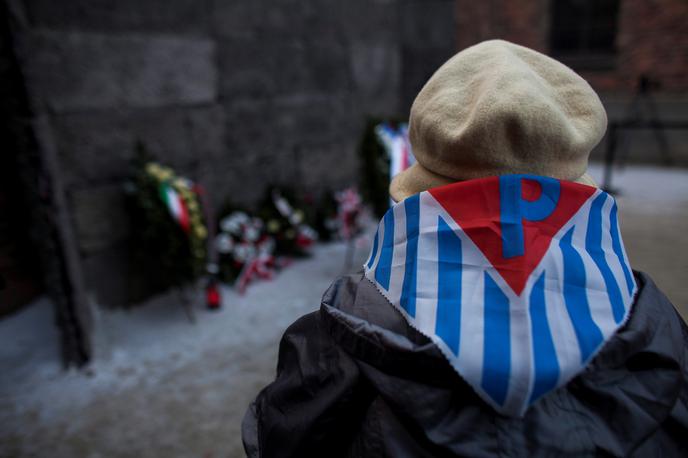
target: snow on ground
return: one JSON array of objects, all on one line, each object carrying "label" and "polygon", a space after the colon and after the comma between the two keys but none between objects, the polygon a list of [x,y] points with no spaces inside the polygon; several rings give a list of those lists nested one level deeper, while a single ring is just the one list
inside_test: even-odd
[{"label": "snow on ground", "polygon": [[[244,456],[240,438],[240,422],[249,403],[274,376],[279,339],[287,326],[299,317],[319,308],[321,294],[344,269],[345,245],[337,243],[315,247],[313,258],[297,261],[277,275],[273,281],[253,283],[243,298],[227,287],[223,292],[223,308],[217,312],[206,311],[199,303],[195,308],[196,324],[189,323],[175,293],[159,297],[145,306],[127,311],[101,311],[97,317],[96,361],[87,371],[62,371],[55,349],[58,336],[52,323],[50,302],[42,300],[13,317],[0,323],[0,431],[0,456],[101,457],[187,457]],[[362,264],[367,253],[367,240],[356,251],[355,269]]]},{"label": "snow on ground", "polygon": [[[622,168],[614,167],[611,183],[612,187],[618,194],[618,199],[625,204],[642,206],[646,210],[652,210],[651,204],[660,204],[674,208],[684,206],[688,200],[688,169],[660,167],[656,166],[627,166]],[[589,173],[600,185],[603,181],[604,166],[600,164],[590,164]]]},{"label": "snow on ground", "polygon": [[[101,310],[97,316],[96,360],[87,371],[62,371],[57,351],[58,334],[54,326],[50,303],[43,299],[0,324],[0,457],[243,457],[239,427],[248,403],[274,376],[279,339],[286,327],[301,315],[317,309],[321,295],[344,267],[345,247],[341,244],[316,246],[313,258],[296,262],[270,282],[254,283],[243,298],[230,289],[223,290],[223,310],[211,313],[196,303],[196,324],[189,324],[175,292],[159,297],[144,306],[128,310]],[[614,175],[621,216],[621,225],[632,266],[649,273],[687,317],[688,285],[688,170],[630,167]],[[357,250],[355,266],[362,264],[368,241]],[[591,166],[591,174],[601,183],[602,167]]]}]

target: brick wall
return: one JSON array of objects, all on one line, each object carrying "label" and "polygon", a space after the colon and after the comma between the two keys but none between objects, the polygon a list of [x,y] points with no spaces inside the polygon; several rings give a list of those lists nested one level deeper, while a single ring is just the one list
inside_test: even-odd
[{"label": "brick wall", "polygon": [[[617,51],[615,58],[604,68],[592,71],[571,63],[572,67],[588,80],[599,93],[611,120],[626,117],[640,75],[646,74],[659,83],[660,87],[653,96],[660,119],[688,121],[688,35],[686,27],[688,23],[688,2],[681,0],[620,0],[615,46]],[[551,6],[554,0],[499,0],[484,2],[457,0],[457,48],[461,49],[487,39],[501,38],[551,54],[549,39]],[[626,133],[623,141],[625,157],[630,161],[659,162],[658,143],[651,132],[641,130]],[[673,130],[666,133],[672,155],[677,165],[688,166],[688,131]],[[605,145],[604,141],[593,153],[593,158],[601,159]]]},{"label": "brick wall", "polygon": [[688,37],[685,24],[688,24],[688,3],[680,0],[627,0],[620,2],[618,21],[618,30],[616,39],[617,55],[614,68],[608,71],[596,72],[581,72],[597,90],[605,92],[616,91],[633,91],[640,75],[646,74],[659,83],[663,91],[676,93],[688,91]]},{"label": "brick wall", "polygon": [[[579,70],[598,91],[632,91],[638,78],[642,74],[647,74],[661,83],[662,89],[668,92],[688,92],[688,34],[685,29],[688,22],[688,3],[681,0],[621,0],[618,17],[618,30],[616,39],[617,55],[612,69],[599,71]],[[466,0],[457,0],[457,36],[458,50],[486,39],[501,38],[545,52],[549,52],[550,0],[499,0],[491,2],[473,2]]]},{"label": "brick wall", "polygon": [[459,50],[485,40],[497,38],[503,39],[541,51],[546,51],[548,0],[499,0],[486,2],[465,0],[457,0],[457,46]]}]

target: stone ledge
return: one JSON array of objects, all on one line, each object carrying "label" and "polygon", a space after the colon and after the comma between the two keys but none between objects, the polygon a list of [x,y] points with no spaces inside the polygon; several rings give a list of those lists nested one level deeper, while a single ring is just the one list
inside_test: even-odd
[{"label": "stone ledge", "polygon": [[120,180],[128,177],[130,164],[139,141],[157,159],[184,172],[185,168],[197,162],[224,160],[227,150],[225,132],[224,112],[220,104],[194,107],[132,109],[73,114],[56,116],[53,121],[63,176],[66,187],[89,185],[102,180]]},{"label": "stone ledge", "polygon": [[130,31],[186,33],[207,33],[210,22],[208,0],[71,0],[66,1],[44,0],[25,0],[25,6],[30,22],[33,26],[68,30],[72,29],[115,32]]},{"label": "stone ledge", "polygon": [[215,65],[215,45],[211,40],[203,39],[137,35],[115,36],[89,33],[48,31],[44,30],[24,33],[18,40],[23,66],[30,92],[33,96],[35,106],[40,109],[46,107],[57,113],[65,113],[93,109],[135,107],[152,107],[179,104],[200,104],[213,102],[217,96],[217,73]]},{"label": "stone ledge", "polygon": [[126,238],[130,231],[129,217],[126,206],[126,197],[123,184],[113,184],[77,190],[70,193],[70,197],[75,229],[81,253],[85,255],[98,251]]}]

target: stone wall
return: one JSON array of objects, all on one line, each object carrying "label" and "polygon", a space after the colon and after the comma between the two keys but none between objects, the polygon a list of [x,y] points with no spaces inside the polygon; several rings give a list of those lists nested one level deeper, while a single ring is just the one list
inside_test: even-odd
[{"label": "stone wall", "polygon": [[[581,73],[589,80],[596,89],[604,92],[633,91],[640,75],[649,74],[668,92],[688,92],[688,36],[685,25],[688,21],[688,3],[682,0],[625,0],[619,2],[617,22],[617,33],[615,41],[616,55],[610,65],[593,71],[581,69]],[[468,0],[457,0],[457,32],[458,48],[462,49],[485,39],[502,38],[544,52],[549,52],[550,16],[551,0],[499,0],[491,2],[475,2]]]},{"label": "stone wall", "polygon": [[415,97],[429,77],[450,57],[457,52],[455,43],[456,31],[456,4],[452,1],[448,2],[444,0],[418,0],[402,2],[401,17],[402,90],[401,99],[402,107],[407,113]]},{"label": "stone wall", "polygon": [[317,193],[357,183],[356,145],[366,116],[405,116],[415,91],[455,49],[454,1],[443,0],[310,0],[64,0],[9,0],[17,54],[35,115],[47,118],[50,141],[55,150],[88,290],[100,304],[119,305],[142,299],[146,292],[146,275],[132,261],[127,244],[133,229],[128,221],[123,186],[129,174],[129,163],[139,142],[162,162],[203,184],[217,204],[229,198],[249,205],[259,200],[268,184],[291,184]]},{"label": "stone wall", "polygon": [[547,52],[547,44],[549,0],[498,0],[487,2],[464,0],[456,0],[457,16],[457,49],[462,49],[485,40],[500,38],[543,52]]},{"label": "stone wall", "polygon": [[688,34],[685,29],[688,22],[688,2],[680,0],[632,0],[620,2],[617,42],[618,55],[615,69],[601,75],[593,75],[595,84],[602,90],[634,89],[639,75],[648,74],[661,85],[662,90],[671,93],[688,92]]}]

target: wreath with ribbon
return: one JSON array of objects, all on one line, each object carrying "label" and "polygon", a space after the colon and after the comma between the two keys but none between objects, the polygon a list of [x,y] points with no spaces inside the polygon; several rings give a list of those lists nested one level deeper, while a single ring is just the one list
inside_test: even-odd
[{"label": "wreath with ribbon", "polygon": [[162,287],[176,286],[193,281],[204,273],[207,255],[206,244],[208,233],[204,220],[201,197],[204,191],[200,186],[187,178],[178,175],[170,168],[140,156],[136,163],[131,187],[133,202],[133,221],[137,229],[135,233],[137,254],[147,263],[154,263],[156,271],[150,275],[157,278]]}]

